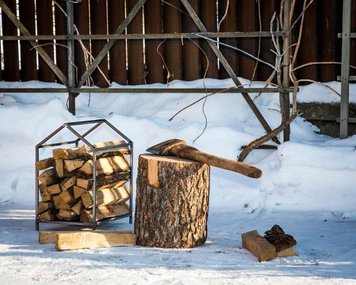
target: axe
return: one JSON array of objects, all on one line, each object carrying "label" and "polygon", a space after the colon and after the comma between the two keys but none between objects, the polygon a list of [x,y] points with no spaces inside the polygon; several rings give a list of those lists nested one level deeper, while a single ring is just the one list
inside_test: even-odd
[{"label": "axe", "polygon": [[261,177],[262,171],[254,166],[250,164],[245,163],[223,158],[219,157],[200,151],[197,149],[188,145],[185,141],[178,139],[172,139],[160,143],[151,147],[147,149],[148,152],[159,155],[172,156],[176,156],[180,158],[184,158],[214,166],[220,168],[236,172],[252,178],[257,178]]}]

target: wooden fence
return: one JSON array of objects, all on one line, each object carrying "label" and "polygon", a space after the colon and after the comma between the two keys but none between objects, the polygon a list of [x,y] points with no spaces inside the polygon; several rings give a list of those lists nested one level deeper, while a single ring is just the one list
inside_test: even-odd
[{"label": "wooden fence", "polygon": [[[205,41],[201,39],[171,38],[172,39],[120,39],[111,50],[92,75],[92,84],[102,87],[108,86],[108,81],[126,85],[163,82],[175,79],[192,80],[204,77],[215,78],[227,78],[228,76]],[[242,32],[269,31],[271,18],[274,12],[280,10],[280,0],[264,0],[260,1],[248,0],[189,0],[209,32]],[[74,21],[80,35],[91,35],[92,39],[84,39],[75,43],[75,54],[76,78],[79,79],[86,69],[86,63],[90,62],[90,56],[82,51],[84,47],[95,57],[107,41],[103,38],[95,39],[95,35],[111,34],[124,19],[126,14],[135,4],[137,0],[83,0],[74,5]],[[342,14],[342,1],[330,0],[315,0],[306,13],[302,42],[297,61],[297,66],[308,62],[327,61],[341,61],[341,42],[337,34],[341,32]],[[17,41],[18,30],[5,14],[1,16],[1,65],[0,80],[15,81],[40,80],[50,82],[58,81],[54,73],[26,40]],[[127,28],[126,34],[151,34],[196,32],[197,28],[178,0],[149,0]],[[59,0],[4,0],[32,35],[45,35],[58,36],[66,34],[66,2]],[[249,79],[266,80],[273,70],[261,63],[256,66],[255,60],[233,49],[220,45],[220,49],[230,63],[237,75]],[[274,63],[273,47],[269,37],[257,38],[250,37],[240,38],[220,38],[220,42],[242,49],[270,63]],[[38,42],[63,72],[67,74],[67,53],[66,40],[62,38],[43,40]],[[316,65],[301,69],[297,74],[299,78],[305,78],[321,81],[336,80],[341,68],[337,65]],[[297,14],[303,10],[303,1],[296,1]],[[293,41],[297,39],[299,26],[297,24],[292,32]],[[351,64],[356,66],[356,53],[351,54]],[[356,32],[356,17],[353,17],[352,31]],[[351,50],[356,51],[356,39],[351,43]],[[353,14],[356,14],[356,1],[353,1]]]}]

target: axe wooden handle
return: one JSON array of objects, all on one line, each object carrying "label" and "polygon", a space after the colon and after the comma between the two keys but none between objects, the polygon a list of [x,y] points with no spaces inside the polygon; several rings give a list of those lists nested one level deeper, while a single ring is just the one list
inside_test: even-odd
[{"label": "axe wooden handle", "polygon": [[261,169],[257,168],[250,164],[245,163],[219,157],[199,151],[199,150],[193,147],[188,146],[184,145],[186,146],[174,147],[170,149],[169,153],[178,157],[192,160],[204,163],[220,168],[236,172],[252,178],[257,178],[261,177],[262,173]]}]

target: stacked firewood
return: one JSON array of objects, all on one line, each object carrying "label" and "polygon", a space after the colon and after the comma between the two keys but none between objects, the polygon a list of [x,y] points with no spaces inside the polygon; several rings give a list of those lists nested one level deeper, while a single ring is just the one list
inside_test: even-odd
[{"label": "stacked firewood", "polygon": [[[39,171],[39,191],[41,198],[37,210],[37,217],[39,221],[54,221],[58,220],[71,221],[80,221],[84,223],[89,223],[94,221],[93,212],[94,200],[96,200],[96,221],[97,221],[129,214],[129,207],[125,202],[129,200],[131,193],[131,189],[127,186],[130,175],[130,166],[125,157],[130,153],[128,147],[120,147],[116,148],[112,151],[107,151],[96,156],[96,172],[95,176],[96,186],[96,195],[94,198],[93,183],[94,185],[93,164],[93,153],[91,148],[87,146],[82,146],[75,148],[60,148],[52,150],[52,157],[36,162],[36,170]],[[111,141],[94,145],[95,148],[100,148],[108,146],[122,145],[124,141]]]}]

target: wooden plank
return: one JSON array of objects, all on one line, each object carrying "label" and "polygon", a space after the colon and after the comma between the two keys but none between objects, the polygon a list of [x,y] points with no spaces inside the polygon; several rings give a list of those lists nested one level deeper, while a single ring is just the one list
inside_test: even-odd
[{"label": "wooden plank", "polygon": [[[117,41],[110,51],[110,79],[116,82],[116,83],[126,85],[127,83],[126,55],[126,47],[125,40],[122,39]],[[109,25],[109,33],[113,34],[116,28],[124,21],[125,17],[125,1],[108,1]]]},{"label": "wooden plank", "polygon": [[[245,32],[250,32],[258,30],[257,20],[258,18],[257,4],[256,1],[243,0],[241,1],[237,1],[237,5],[235,13],[237,14],[237,30]],[[256,80],[256,77],[254,77],[254,72],[256,61],[250,57],[244,54],[238,53],[239,76],[252,80]],[[257,40],[252,38],[247,39],[242,39],[238,41],[237,47],[257,57],[258,45]],[[237,53],[236,51],[233,52]]]},{"label": "wooden plank", "polygon": [[130,246],[136,245],[136,235],[132,233],[104,232],[93,232],[81,231],[83,232],[69,233],[57,233],[57,240],[55,246],[58,251],[71,250],[83,249],[88,248],[90,249],[95,248],[107,248],[121,246]]},{"label": "wooden plank", "polygon": [[[89,0],[82,0],[81,2],[74,5],[74,13],[75,23],[79,32],[79,35],[89,34]],[[77,68],[78,78],[84,74],[86,70],[86,64],[90,65],[89,64],[87,55],[84,50],[85,48],[88,52],[90,48],[89,44],[89,40],[82,40],[80,41],[75,41],[75,65]],[[89,86],[89,80],[82,83],[83,84],[87,82]]]},{"label": "wooden plank", "polygon": [[349,105],[349,82],[350,66],[350,43],[351,21],[351,0],[343,0],[343,16],[342,35],[343,33],[342,42],[342,53],[341,82],[341,91],[340,114],[340,138],[348,138],[348,127]]},{"label": "wooden plank", "polygon": [[[225,32],[237,31],[237,19],[236,15],[237,9],[237,1],[221,0],[219,2],[219,23],[225,14],[227,6],[228,8],[225,19],[221,23],[220,27],[220,31]],[[225,46],[221,46],[220,49],[221,53],[229,64],[232,70],[235,74],[239,74],[238,56],[237,52]],[[231,77],[228,71],[220,66],[219,74],[220,72],[219,78],[223,79]],[[237,39],[224,39],[220,42],[233,46],[237,46]]]},{"label": "wooden plank", "polygon": [[[52,16],[52,5],[51,1],[38,1],[36,5],[37,5],[37,28],[39,34],[48,34],[53,35]],[[47,63],[41,58],[39,58],[39,67],[38,76],[39,80],[47,82],[55,82],[55,74]],[[39,41],[38,45],[43,45],[42,48],[53,61],[54,58],[54,50],[53,41]]]},{"label": "wooden plank", "polygon": [[[3,78],[7,81],[19,81],[20,77],[19,68],[18,47],[17,42],[13,41],[7,42],[9,41],[4,41],[3,44],[4,49],[3,51],[4,69]],[[2,27],[4,35],[17,35],[17,29],[10,19],[6,13],[2,13]],[[12,13],[16,13],[16,2],[12,0],[5,0],[3,1],[12,12]]]},{"label": "wooden plank", "polygon": [[[216,18],[216,12],[217,14],[216,5],[216,0],[205,0],[204,5],[200,5],[201,19],[208,32],[216,32],[217,23]],[[206,41],[201,41],[201,46],[204,52],[208,58],[209,64],[208,70],[206,76],[208,78],[214,78],[218,79],[218,72],[217,57],[211,49]],[[206,60],[205,55],[202,55],[202,59],[201,61],[202,67],[201,72],[201,77],[203,77],[208,64]]]},{"label": "wooden plank", "polygon": [[[64,11],[66,11],[66,3],[63,1],[57,1],[55,7],[54,5],[55,13],[55,34],[58,35],[66,35],[67,18],[63,12]],[[65,74],[67,74],[67,54],[68,50],[66,48],[67,42],[64,40],[57,40],[56,43],[56,62],[59,69]],[[59,5],[61,9],[58,7]]]},{"label": "wooden plank", "polygon": [[[61,233],[61,234],[66,233],[78,233],[83,232],[85,231],[39,231],[39,240],[38,240],[40,244],[45,244],[56,243],[57,239],[57,235]],[[112,231],[92,230],[86,230],[85,232],[100,233],[104,232],[114,234],[132,234],[132,231],[126,230]]]},{"label": "wooden plank", "polygon": [[[154,83],[164,83],[164,78],[163,63],[161,58],[157,50],[162,40],[156,39],[158,40],[150,40],[145,42],[145,46],[147,74],[145,74],[145,82],[149,84]],[[161,0],[151,0],[146,3],[144,8],[145,18],[145,33],[150,34],[157,34],[162,33],[163,29],[162,25],[162,21],[163,13]]]},{"label": "wooden plank", "polygon": [[[25,81],[34,80],[38,79],[37,75],[36,58],[36,50],[32,48],[31,44],[26,41],[20,41],[21,55],[21,80]],[[20,19],[22,23],[26,26],[28,31],[33,35],[35,34],[35,6],[33,0],[19,0],[19,9]]]},{"label": "wooden plank", "polygon": [[245,233],[241,234],[242,240],[242,246],[248,250],[254,255],[257,257],[258,261],[266,261],[271,260],[277,257],[277,253],[274,246],[271,244],[264,238],[255,230]]},{"label": "wooden plank", "polygon": [[[201,40],[194,40],[184,40],[184,44],[182,49],[183,71],[183,80],[189,81],[196,80],[201,78],[201,54],[200,50],[198,46]],[[189,15],[182,14],[182,28],[183,32],[197,32],[199,31],[197,27]],[[200,0],[191,0],[190,3],[195,11],[199,15],[200,13]]]},{"label": "wooden plank", "polygon": [[[167,66],[168,70],[165,70],[165,75],[167,82],[177,79],[182,79],[182,60],[181,62],[182,54],[182,50],[181,41],[173,39],[171,40],[166,40],[162,47],[164,48],[162,53]],[[181,8],[180,0],[171,0],[166,2],[172,5],[164,4],[163,7],[163,25],[164,33],[181,33],[181,12],[173,7]],[[173,5],[174,7],[170,6]]]},{"label": "wooden plank", "polygon": [[[91,30],[92,34],[108,34],[106,20],[107,22],[106,11],[106,1],[90,1],[90,8]],[[101,71],[100,73],[97,67],[92,74],[93,79],[96,86],[103,87],[108,87],[109,85],[107,81],[105,80],[104,76],[108,77],[108,59],[107,54],[98,65]],[[95,41],[91,41],[91,45],[93,56],[96,57],[105,46],[106,42],[105,40],[99,40]]]},{"label": "wooden plank", "polygon": [[[144,84],[144,71],[143,48],[143,40],[133,40],[128,42],[128,84],[133,85]],[[143,34],[142,12],[142,8],[133,19],[128,27],[128,33],[132,33]],[[127,8],[130,12],[133,8],[138,0],[126,0]]]}]

